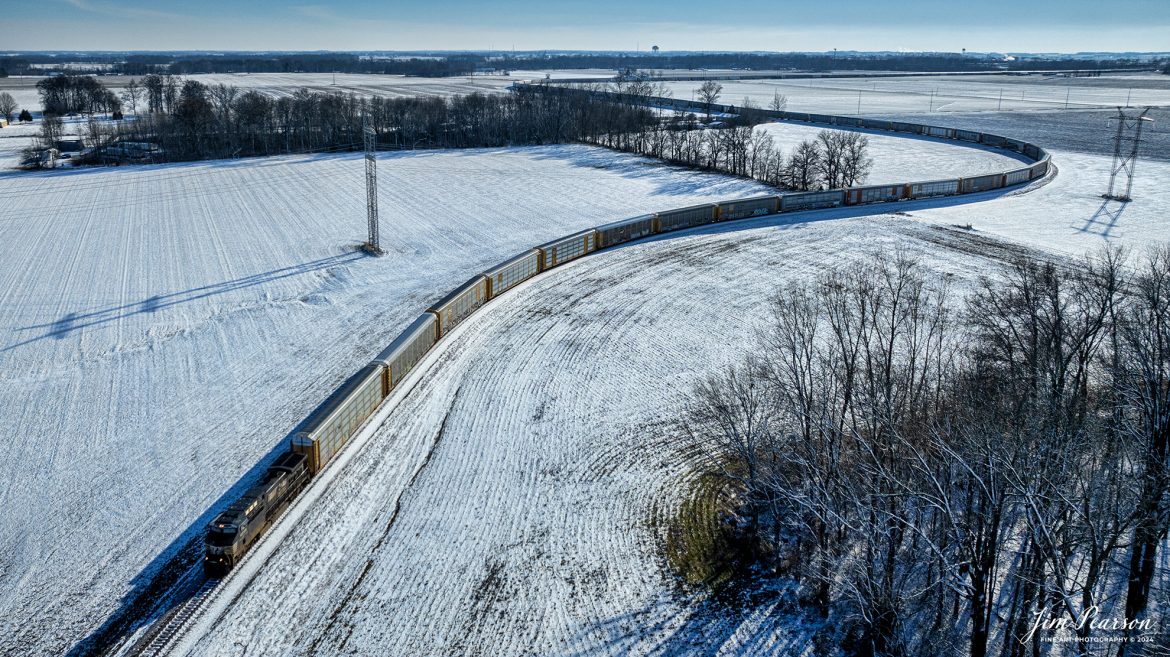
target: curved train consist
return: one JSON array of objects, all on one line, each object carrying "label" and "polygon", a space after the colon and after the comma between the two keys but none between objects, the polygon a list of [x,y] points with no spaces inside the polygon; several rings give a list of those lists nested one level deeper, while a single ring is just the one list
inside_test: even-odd
[{"label": "curved train consist", "polygon": [[[849,127],[889,130],[973,142],[1020,153],[1034,162],[1020,168],[972,177],[767,195],[692,206],[629,218],[577,232],[527,250],[471,278],[431,306],[373,360],[344,383],[304,420],[291,442],[290,451],[279,456],[260,481],[209,524],[205,545],[204,568],[209,575],[219,576],[234,566],[287,504],[322,470],[437,342],[484,305],[531,277],[599,250],[654,235],[720,222],[780,213],[981,192],[1021,184],[1044,176],[1049,170],[1050,156],[1038,146],[1006,137],[949,128],[845,117],[770,111],[775,118]],[[714,106],[715,111],[735,111],[733,106]]]}]

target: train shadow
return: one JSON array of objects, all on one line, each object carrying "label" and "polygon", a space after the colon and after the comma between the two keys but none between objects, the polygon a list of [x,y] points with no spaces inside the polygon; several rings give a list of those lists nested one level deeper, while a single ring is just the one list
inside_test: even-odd
[{"label": "train shadow", "polygon": [[205,528],[222,509],[241,497],[248,488],[257,483],[270,464],[287,450],[287,443],[298,429],[294,429],[273,447],[270,451],[242,476],[148,564],[128,582],[130,589],[118,602],[117,608],[108,616],[103,624],[71,647],[64,657],[93,657],[106,654],[113,649],[121,647],[132,635],[181,605],[193,596],[202,577],[201,563]]},{"label": "train shadow", "polygon": [[128,583],[130,590],[121,597],[117,607],[98,628],[72,646],[63,657],[95,657],[108,654],[115,649],[123,649],[133,635],[176,609],[197,593],[199,583],[204,579],[202,571],[203,542],[207,527],[216,516],[229,505],[242,497],[247,490],[258,482],[273,462],[288,450],[291,439],[304,428],[307,418],[302,419],[261,458],[134,577]]}]

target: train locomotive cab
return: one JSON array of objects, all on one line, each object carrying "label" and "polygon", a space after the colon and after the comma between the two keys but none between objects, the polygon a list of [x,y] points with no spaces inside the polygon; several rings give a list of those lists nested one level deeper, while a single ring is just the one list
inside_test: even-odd
[{"label": "train locomotive cab", "polygon": [[291,452],[287,452],[279,457],[268,469],[260,483],[248,490],[243,496],[224,511],[209,525],[205,541],[204,570],[209,577],[221,577],[233,568],[278,513],[307,483],[310,477],[305,455]]},{"label": "train locomotive cab", "polygon": [[242,533],[238,524],[238,511],[234,509],[229,509],[218,516],[209,527],[205,542],[204,572],[210,577],[220,577],[227,573],[235,564],[238,559],[242,555],[246,544],[243,539]]}]

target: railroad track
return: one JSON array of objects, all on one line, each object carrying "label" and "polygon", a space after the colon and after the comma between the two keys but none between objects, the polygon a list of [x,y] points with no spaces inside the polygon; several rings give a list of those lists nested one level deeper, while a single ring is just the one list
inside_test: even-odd
[{"label": "railroad track", "polygon": [[220,579],[204,577],[196,581],[198,585],[189,597],[169,611],[152,625],[150,629],[130,650],[125,653],[126,657],[160,657],[166,654],[182,636],[190,620],[197,616],[220,583]]}]

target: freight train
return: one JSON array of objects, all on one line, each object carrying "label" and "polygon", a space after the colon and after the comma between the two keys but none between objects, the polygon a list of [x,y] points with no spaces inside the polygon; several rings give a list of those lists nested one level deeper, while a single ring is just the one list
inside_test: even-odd
[{"label": "freight train", "polygon": [[[767,195],[692,206],[633,217],[573,233],[525,251],[471,278],[431,306],[366,366],[347,380],[305,419],[291,441],[290,450],[279,457],[256,485],[211,521],[205,543],[204,569],[209,576],[221,576],[236,564],[287,504],[328,464],[436,343],[481,307],[529,278],[594,252],[650,236],[721,222],[781,213],[982,192],[1038,180],[1050,170],[1050,156],[1041,148],[1015,139],[955,129],[864,119],[779,112],[796,120],[915,133],[979,143],[1020,153],[1035,161],[1018,169],[971,177]],[[732,106],[718,106],[717,111],[734,111]]]}]

